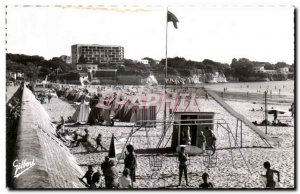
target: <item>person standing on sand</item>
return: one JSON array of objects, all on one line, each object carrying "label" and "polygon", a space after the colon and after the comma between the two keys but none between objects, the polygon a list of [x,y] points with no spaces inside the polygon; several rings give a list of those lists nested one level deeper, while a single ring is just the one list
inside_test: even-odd
[{"label": "person standing on sand", "polygon": [[50,94],[48,94],[48,103],[52,102],[51,101],[52,95]]},{"label": "person standing on sand", "polygon": [[185,130],[184,130],[185,144],[186,145],[191,145],[191,139],[190,130],[190,126],[186,126]]},{"label": "person standing on sand", "polygon": [[85,177],[86,179],[87,183],[90,187],[92,185],[92,181],[93,169],[92,165],[89,165],[88,168],[88,170],[82,178],[79,179],[81,180],[82,182]]},{"label": "person standing on sand", "polygon": [[97,188],[97,185],[95,184],[99,184],[100,179],[101,175],[99,171],[99,168],[94,174],[93,172],[92,179],[92,183],[90,188]]},{"label": "person standing on sand", "polygon": [[206,139],[203,133],[203,131],[201,131],[199,135],[199,140],[200,144],[202,147],[201,148],[203,151],[204,153],[206,146]]},{"label": "person standing on sand", "polygon": [[126,148],[128,152],[129,153],[125,155],[124,164],[124,168],[128,168],[130,171],[130,177],[133,183],[134,182],[136,181],[136,173],[135,175],[137,165],[136,154],[134,152],[134,147],[130,144],[126,146]]},{"label": "person standing on sand", "polygon": [[105,160],[101,165],[101,169],[104,176],[105,184],[106,189],[107,187],[107,171],[110,167],[109,166],[109,160],[110,160],[108,156],[107,157],[106,155]]},{"label": "person standing on sand", "polygon": [[214,134],[212,132],[212,151],[213,151],[212,155],[215,153],[216,149],[216,140],[217,140]]},{"label": "person standing on sand", "polygon": [[205,98],[208,102],[209,99],[207,91],[205,94]]},{"label": "person standing on sand", "polygon": [[178,156],[179,162],[179,187],[181,184],[182,174],[184,173],[187,187],[189,185],[188,183],[187,170],[187,166],[188,156],[186,152],[185,151],[185,147],[181,147],[181,149]]},{"label": "person standing on sand", "polygon": [[267,179],[266,188],[275,188],[276,184],[276,182],[274,180],[274,173],[276,173],[278,178],[278,182],[280,182],[280,175],[279,171],[271,169],[270,168],[271,166],[269,162],[267,161],[266,163],[265,161],[263,165],[264,167],[267,171],[266,170],[266,175],[260,175],[266,178]]},{"label": "person standing on sand", "polygon": [[64,127],[65,121],[63,116],[61,116],[61,128],[64,133]]},{"label": "person standing on sand", "polygon": [[107,187],[105,187],[111,189],[113,188],[117,188],[118,186],[118,171],[115,165],[115,161],[113,160],[109,160],[108,165],[109,167],[106,172],[107,178]]},{"label": "person standing on sand", "polygon": [[294,117],[294,112],[295,110],[294,101],[291,106],[291,116]]},{"label": "person standing on sand", "polygon": [[[273,114],[274,116],[274,123],[277,119],[278,115],[278,111],[276,110],[275,109]],[[273,107],[272,108],[273,110]]]},{"label": "person standing on sand", "polygon": [[210,176],[206,173],[203,173],[202,177],[203,181],[203,183],[199,185],[199,188],[213,188],[213,184],[210,182],[208,182],[208,177]]},{"label": "person standing on sand", "polygon": [[119,180],[119,188],[132,188],[132,183],[131,179],[129,175],[130,171],[128,168],[125,168],[123,172],[123,175],[119,178],[118,182]]}]

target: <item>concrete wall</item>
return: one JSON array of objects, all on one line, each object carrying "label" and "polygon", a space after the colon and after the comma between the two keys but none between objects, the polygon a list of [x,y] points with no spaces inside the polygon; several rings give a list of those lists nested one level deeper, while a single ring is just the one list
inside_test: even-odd
[{"label": "concrete wall", "polygon": [[[37,101],[32,93],[28,88],[24,87],[22,99],[22,110],[18,130],[16,144],[16,155],[15,159],[19,162],[25,160],[28,162],[34,160],[35,165],[22,174],[18,177],[13,179],[13,189],[27,188],[84,188],[84,185],[77,179],[83,175],[82,169],[77,164],[74,157],[71,154],[68,148],[63,145],[60,140],[55,137],[55,125],[52,124],[49,116],[41,104]],[[12,171],[12,177],[15,173],[15,170]]]}]

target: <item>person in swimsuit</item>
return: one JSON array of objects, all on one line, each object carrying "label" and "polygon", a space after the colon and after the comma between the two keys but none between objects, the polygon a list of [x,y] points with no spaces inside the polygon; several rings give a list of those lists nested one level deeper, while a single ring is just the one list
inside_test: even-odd
[{"label": "person in swimsuit", "polygon": [[266,175],[261,175],[266,178],[267,182],[266,184],[266,188],[275,188],[276,183],[275,182],[273,176],[274,178],[274,173],[276,173],[278,178],[278,182],[280,182],[280,175],[279,171],[275,170],[270,168],[271,166],[269,162],[267,161],[266,163],[265,161],[263,165],[264,167],[267,171],[266,170]]}]

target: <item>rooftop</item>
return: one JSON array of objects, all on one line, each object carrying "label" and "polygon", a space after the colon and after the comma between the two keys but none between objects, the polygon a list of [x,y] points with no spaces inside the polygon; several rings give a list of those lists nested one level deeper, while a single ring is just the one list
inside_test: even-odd
[{"label": "rooftop", "polygon": [[120,45],[107,45],[93,44],[75,44],[71,46],[86,46],[101,47],[124,47]]}]

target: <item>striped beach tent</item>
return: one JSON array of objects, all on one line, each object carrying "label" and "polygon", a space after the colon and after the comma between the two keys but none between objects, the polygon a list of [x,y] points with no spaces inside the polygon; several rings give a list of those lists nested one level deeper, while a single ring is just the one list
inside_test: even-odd
[{"label": "striped beach tent", "polygon": [[72,120],[76,123],[85,123],[89,120],[88,119],[90,113],[89,98],[87,97],[84,99],[83,99],[81,103],[77,108],[71,119]]},{"label": "striped beach tent", "polygon": [[157,106],[135,106],[133,109],[132,115],[131,118],[131,122],[138,122],[140,124],[145,124],[148,123],[143,121],[147,120],[156,120],[157,111],[156,113]]}]

